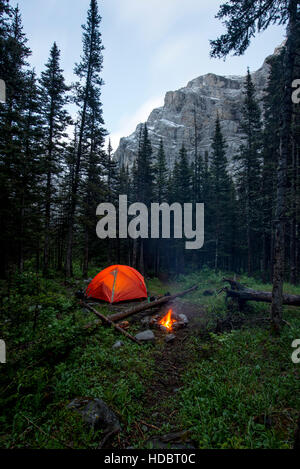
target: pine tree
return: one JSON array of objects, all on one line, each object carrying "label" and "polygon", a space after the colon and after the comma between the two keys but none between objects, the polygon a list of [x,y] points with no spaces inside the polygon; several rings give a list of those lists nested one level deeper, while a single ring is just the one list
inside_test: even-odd
[{"label": "pine tree", "polygon": [[6,77],[7,72],[5,66],[7,58],[6,54],[7,54],[9,26],[9,18],[11,14],[11,10],[8,0],[0,0],[0,75],[1,79],[6,80],[7,76]]},{"label": "pine tree", "polygon": [[174,171],[174,186],[176,202],[183,204],[186,203],[190,203],[193,201],[192,196],[192,172],[189,163],[185,146],[183,144],[180,150],[179,155],[179,159],[176,161]]},{"label": "pine tree", "polygon": [[67,94],[69,88],[66,86],[62,70],[60,67],[60,52],[55,42],[50,50],[50,56],[40,80],[41,110],[43,121],[45,144],[45,172],[46,178],[45,201],[45,232],[43,274],[47,275],[49,267],[50,233],[51,219],[51,207],[53,202],[54,180],[62,170],[62,160],[60,156],[62,152],[63,145],[62,140],[66,135],[66,128],[71,122],[65,107],[69,100]]},{"label": "pine tree", "polygon": [[84,229],[85,233],[84,242],[84,251],[83,276],[86,278],[88,271],[90,249],[92,248],[91,243],[92,235],[94,240],[98,242],[94,235],[94,222],[97,205],[101,202],[106,201],[109,194],[108,187],[105,180],[105,168],[107,155],[104,150],[104,145],[106,132],[103,127],[104,122],[102,116],[102,106],[98,91],[90,102],[87,123],[87,132],[84,140],[88,143],[88,150],[83,159],[82,165],[83,173],[83,179],[82,190],[84,207]]},{"label": "pine tree", "polygon": [[219,266],[220,258],[220,254],[225,252],[224,245],[228,227],[228,218],[231,212],[230,199],[230,192],[231,186],[227,168],[226,143],[222,133],[219,115],[216,120],[215,132],[212,145],[213,151],[211,161],[211,166],[210,171],[211,175],[212,195],[210,210],[212,215],[214,229],[215,247],[215,256],[214,267],[217,272]]},{"label": "pine tree", "polygon": [[272,280],[273,235],[272,228],[275,214],[274,212],[276,193],[276,170],[278,162],[280,148],[280,101],[278,98],[278,88],[280,88],[280,83],[282,79],[283,55],[282,53],[269,60],[270,69],[270,73],[264,99],[264,114],[263,147],[262,190],[262,215],[261,219],[263,240],[263,250],[262,254],[263,264],[263,280]]},{"label": "pine tree", "polygon": [[[192,172],[189,163],[185,146],[183,144],[179,153],[179,158],[175,163],[173,175],[173,185],[172,202],[180,203],[182,205],[193,202],[192,187]],[[183,240],[175,240],[174,243],[176,251],[176,259],[175,257],[176,271],[178,273],[184,273],[186,260],[184,242]]]},{"label": "pine tree", "polygon": [[192,173],[193,187],[194,203],[198,203],[203,201],[204,194],[203,193],[203,182],[204,184],[203,175],[203,162],[202,155],[198,152],[196,155],[195,160],[192,166]]},{"label": "pine tree", "polygon": [[2,17],[2,27],[4,34],[1,39],[1,58],[0,71],[4,74],[0,77],[6,81],[6,104],[0,104],[0,162],[1,170],[0,174],[1,236],[0,244],[2,253],[1,274],[5,275],[9,262],[17,263],[21,268],[23,263],[23,251],[21,238],[15,235],[16,226],[24,222],[24,213],[22,199],[23,190],[22,185],[22,177],[24,165],[24,155],[22,145],[24,141],[24,119],[26,112],[27,98],[26,94],[29,83],[28,78],[27,60],[31,53],[27,45],[27,39],[23,31],[21,16],[18,7],[11,10],[11,18]]},{"label": "pine tree", "polygon": [[168,173],[168,169],[166,163],[166,158],[164,148],[163,140],[161,138],[159,149],[157,154],[156,163],[154,168],[155,174],[155,184],[154,191],[155,201],[161,204],[167,200],[168,186],[167,188]]},{"label": "pine tree", "polygon": [[[166,163],[166,158],[164,148],[163,139],[161,139],[159,149],[157,153],[156,162],[154,166],[154,176],[155,174],[153,197],[155,200],[155,202],[160,204],[167,202],[168,198],[168,178],[169,174],[168,169]],[[153,241],[153,252],[156,255],[153,255],[154,265],[155,274],[158,275],[160,270],[161,262],[161,257],[164,242],[160,239]]]},{"label": "pine tree", "polygon": [[106,154],[105,153],[104,168],[106,177],[108,193],[107,202],[115,203],[117,198],[116,189],[118,183],[119,169],[119,162],[113,159],[113,149],[111,144],[111,140],[109,138],[109,142]]},{"label": "pine tree", "polygon": [[287,167],[290,148],[292,128],[292,103],[291,98],[297,51],[297,38],[299,34],[299,0],[286,0],[280,1],[258,0],[250,2],[242,0],[231,0],[221,6],[217,16],[220,20],[225,18],[226,33],[216,40],[211,42],[212,49],[211,55],[215,57],[225,57],[233,50],[237,56],[243,54],[248,47],[256,32],[264,31],[272,24],[287,24],[287,40],[285,46],[283,69],[283,84],[281,98],[280,152],[278,160],[278,169],[276,211],[275,221],[273,286],[271,314],[272,318],[272,327],[275,332],[279,332],[282,322],[285,242],[284,232],[285,226],[286,192]]},{"label": "pine tree", "polygon": [[145,124],[142,130],[137,160],[137,192],[138,202],[146,204],[148,208],[153,198],[153,192],[154,170],[152,163],[152,157],[153,153],[150,139],[149,138],[147,124]]},{"label": "pine tree", "polygon": [[34,251],[39,257],[39,240],[42,235],[41,228],[41,216],[40,203],[42,196],[42,179],[43,175],[41,169],[42,164],[41,157],[41,143],[43,139],[42,123],[40,113],[40,103],[36,75],[34,70],[29,70],[25,75],[25,87],[23,97],[23,112],[22,119],[18,127],[20,138],[20,142],[21,154],[19,172],[18,197],[20,201],[20,229],[15,239],[19,241],[19,267],[22,272],[24,266],[25,256],[28,252],[28,258]]},{"label": "pine tree", "polygon": [[[117,200],[119,195],[127,195],[129,201],[133,191],[129,170],[128,166],[125,167],[123,163],[120,168],[118,173],[118,177],[116,183],[116,194]],[[134,265],[131,258],[131,240],[121,240],[118,236],[117,241],[117,261],[120,265],[122,259],[125,264]],[[118,199],[116,205],[119,210],[119,201]]]},{"label": "pine tree", "polygon": [[[99,14],[97,0],[91,0],[87,18],[87,24],[83,26],[83,54],[81,58],[81,62],[75,66],[75,73],[80,80],[76,85],[76,94],[75,101],[79,108],[79,121],[78,140],[71,197],[71,201],[69,217],[69,224],[67,244],[66,263],[66,277],[72,276],[72,261],[75,215],[78,202],[78,194],[82,165],[82,161],[86,148],[84,139],[89,121],[88,117],[89,109],[93,107],[100,98],[100,93],[103,82],[101,75],[103,64],[103,52],[102,37],[100,31],[101,17]],[[102,101],[99,101],[95,110],[97,120],[102,124],[102,115],[99,111],[99,106]]]},{"label": "pine tree", "polygon": [[247,250],[247,262],[248,276],[253,273],[255,247],[259,238],[261,226],[261,211],[262,203],[260,191],[261,185],[261,158],[262,134],[261,113],[255,97],[255,90],[249,70],[248,71],[245,86],[244,97],[245,95],[242,114],[241,128],[244,134],[245,143],[241,147],[240,152],[236,159],[238,165],[237,170],[241,201],[244,207],[246,240]]},{"label": "pine tree", "polygon": [[[137,156],[136,165],[133,169],[133,187],[136,197],[136,201],[144,204],[149,207],[153,200],[154,192],[154,170],[152,162],[152,155],[153,153],[151,143],[148,132],[147,124],[144,125],[140,132],[138,155]],[[148,263],[149,257],[147,248],[149,248],[150,243],[145,241],[144,239],[134,240],[133,257],[135,265],[141,272],[145,273],[145,267],[148,268]],[[137,261],[138,257],[140,261]]]}]

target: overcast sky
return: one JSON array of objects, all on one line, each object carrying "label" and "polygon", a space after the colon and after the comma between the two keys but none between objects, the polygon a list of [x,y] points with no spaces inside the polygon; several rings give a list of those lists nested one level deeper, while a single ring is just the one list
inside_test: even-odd
[{"label": "overcast sky", "polygon": [[[280,27],[270,27],[268,31],[258,36],[243,57],[229,57],[226,61],[209,58],[209,39],[214,39],[224,31],[219,20],[214,19],[222,0],[99,0],[99,6],[102,19],[102,28],[103,42],[105,47],[103,76],[105,83],[103,90],[103,106],[106,128],[111,134],[112,142],[115,150],[121,137],[131,134],[139,122],[144,122],[153,108],[163,105],[165,93],[185,86],[187,82],[199,76],[210,72],[222,75],[244,75],[248,65],[253,72],[262,65],[263,61],[284,40],[284,29]],[[85,21],[90,0],[11,0],[12,5],[19,4],[23,19],[24,27],[33,53],[31,62],[39,74],[48,58],[51,45],[56,41],[62,52],[62,64],[68,84],[74,80],[73,73],[74,63],[80,60],[82,35],[81,26]]]}]

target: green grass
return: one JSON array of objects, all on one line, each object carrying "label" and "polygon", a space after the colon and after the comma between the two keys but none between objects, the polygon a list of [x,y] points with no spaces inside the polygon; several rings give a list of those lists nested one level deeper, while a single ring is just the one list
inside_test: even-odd
[{"label": "green grass", "polygon": [[[279,340],[270,338],[269,332],[256,329],[239,331],[212,337],[216,352],[206,360],[201,360],[186,373],[184,390],[180,394],[178,403],[180,407],[180,420],[184,426],[193,428],[193,436],[200,448],[289,448],[293,440],[300,400],[299,372],[291,360],[291,343],[295,336],[300,337],[300,317],[294,324],[294,332],[285,329]],[[195,346],[200,346],[199,341]]]},{"label": "green grass", "polygon": [[[65,407],[75,397],[101,397],[115,412],[121,421],[122,433],[114,442],[115,447],[132,446],[145,449],[147,437],[160,432],[150,430],[143,439],[136,424],[143,420],[154,424],[153,408],[147,404],[147,390],[156,370],[154,351],[163,351],[163,345],[140,347],[125,339],[122,349],[112,350],[113,343],[122,338],[112,330],[101,327],[91,330],[83,329],[85,324],[94,320],[93,314],[84,312],[73,296],[73,290],[80,285],[79,276],[67,289],[60,280],[45,280],[29,272],[16,276],[8,296],[7,285],[2,284],[1,338],[7,342],[8,365],[1,365],[0,384],[0,448],[96,448],[103,435],[87,431],[78,416]],[[200,448],[291,448],[300,406],[299,367],[291,362],[291,342],[300,337],[300,310],[293,308],[285,308],[285,318],[290,326],[285,327],[280,338],[272,338],[267,327],[247,325],[230,333],[202,335],[191,333],[185,344],[187,360],[180,391],[160,403],[162,425],[161,433],[176,430],[191,429],[196,446]],[[190,275],[179,277],[163,285],[157,278],[147,281],[151,294],[175,293],[197,283],[199,289],[181,301],[195,303],[205,309],[208,328],[212,330],[216,319],[227,314],[223,295],[203,296],[204,290],[210,289],[216,292],[223,286],[222,273],[217,274],[206,269]],[[253,304],[246,309],[245,316],[268,315],[269,305]],[[271,285],[263,285],[257,280],[243,277],[238,280],[256,289],[271,290]],[[300,288],[286,285],[285,292],[300,294]],[[178,410],[170,424],[170,408]],[[129,331],[134,335],[139,326],[134,324]],[[104,305],[100,310],[106,315],[109,311]],[[94,275],[100,269],[96,268],[89,274]]]}]

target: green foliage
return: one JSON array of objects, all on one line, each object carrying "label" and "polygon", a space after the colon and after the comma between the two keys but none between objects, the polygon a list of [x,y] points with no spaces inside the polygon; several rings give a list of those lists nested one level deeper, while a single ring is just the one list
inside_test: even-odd
[{"label": "green foliage", "polygon": [[234,332],[220,336],[212,336],[215,346],[215,353],[207,360],[202,360],[186,373],[184,390],[180,392],[179,403],[181,408],[180,417],[184,426],[193,428],[193,435],[200,448],[213,448],[230,449],[289,448],[289,441],[293,441],[295,425],[289,425],[289,421],[296,421],[298,408],[300,403],[295,367],[291,360],[291,344],[294,337],[300,335],[300,319],[293,322],[293,333],[286,328],[280,340],[271,339],[269,333],[258,329]]},{"label": "green foliage", "polygon": [[[156,347],[146,346],[140,347],[124,339],[124,347],[112,351],[113,344],[120,338],[113,330],[102,327],[86,330],[82,327],[95,317],[81,308],[62,283],[52,280],[45,280],[29,272],[17,275],[11,284],[9,294],[5,285],[2,294],[1,337],[8,343],[8,363],[1,368],[0,383],[0,446],[8,448],[96,448],[102,437],[101,432],[93,433],[84,426],[80,417],[66,408],[69,402],[77,397],[89,397],[102,398],[120,418],[122,429],[120,437],[138,448],[145,448],[145,442],[136,431],[136,423],[142,420],[153,423],[154,408],[159,404],[161,434],[179,429],[192,428],[193,438],[200,448],[282,448],[291,447],[299,407],[297,370],[291,361],[291,343],[300,333],[300,322],[295,313],[286,309],[285,317],[291,326],[284,328],[281,338],[272,339],[267,328],[245,326],[230,333],[203,335],[191,329],[185,344],[186,362],[180,392],[173,394],[171,388],[159,403],[149,400],[149,391],[160,363],[157,359],[159,353],[164,359],[164,344],[158,341]],[[200,289],[181,301],[198,305],[206,313],[201,326],[214,331],[216,320],[226,317],[227,312],[223,296],[216,294],[222,286],[223,273],[218,274],[205,267],[201,271],[175,278],[164,285],[156,278],[148,280],[148,288],[154,295],[180,291],[196,283]],[[246,317],[267,316],[267,306],[249,307]],[[240,281],[254,288],[262,289],[262,285],[255,278],[241,277]],[[299,288],[286,285],[286,292],[299,293]],[[202,296],[207,288],[216,293],[210,297]],[[133,334],[140,329],[133,324],[129,331]],[[177,412],[171,423],[169,417],[175,408]],[[102,306],[101,313],[108,314],[107,306]],[[270,290],[272,285],[263,285],[263,289]]]}]

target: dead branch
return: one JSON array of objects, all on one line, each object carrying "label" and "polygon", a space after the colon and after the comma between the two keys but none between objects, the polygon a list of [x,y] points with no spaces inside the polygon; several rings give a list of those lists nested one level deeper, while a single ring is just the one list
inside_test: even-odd
[{"label": "dead branch", "polygon": [[187,290],[186,291],[169,296],[166,296],[150,303],[146,302],[145,304],[145,302],[138,306],[129,310],[109,316],[110,321],[116,321],[116,322],[136,314],[140,312],[155,308],[171,301],[177,298],[182,297],[198,289],[198,286],[196,285]]},{"label": "dead branch", "polygon": [[139,341],[134,337],[114,323],[113,321],[96,310],[87,304],[83,302],[84,307],[91,311],[101,319],[101,321],[109,325],[132,341],[138,344],[139,345],[141,345],[141,342]]}]

